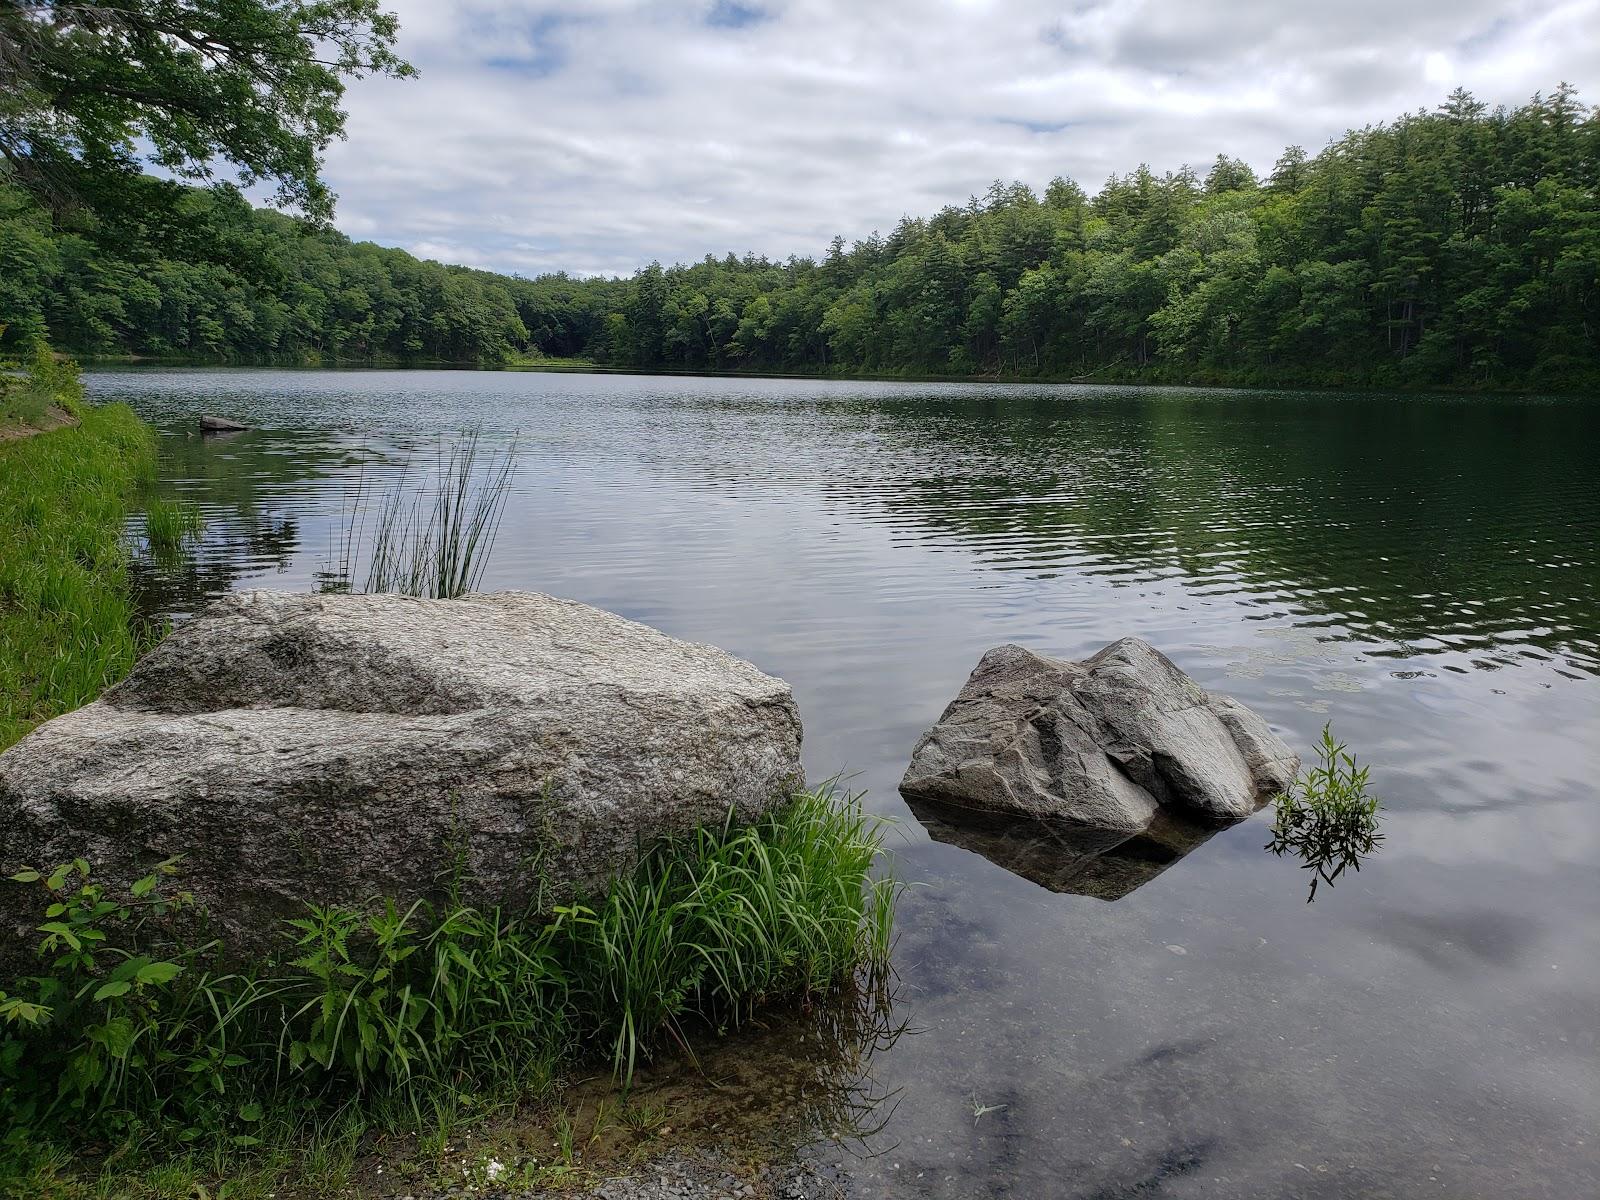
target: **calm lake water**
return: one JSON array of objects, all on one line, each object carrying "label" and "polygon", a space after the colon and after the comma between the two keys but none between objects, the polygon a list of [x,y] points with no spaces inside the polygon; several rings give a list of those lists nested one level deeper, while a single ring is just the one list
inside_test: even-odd
[{"label": "calm lake water", "polygon": [[[748,658],[792,682],[806,722],[806,761],[814,779],[846,771],[877,811],[895,817],[897,873],[914,884],[902,907],[894,1017],[906,1034],[817,1078],[877,1104],[856,1131],[815,1148],[872,1196],[1583,1197],[1600,1183],[1600,403],[1083,387],[925,385],[487,373],[228,370],[90,374],[93,395],[126,400],[165,432],[165,476],[208,515],[204,544],[186,571],[147,579],[153,605],[179,616],[224,587],[310,589],[332,560],[358,478],[370,488],[474,426],[518,448],[513,492],[485,587],[537,589],[583,600]],[[931,839],[895,792],[911,749],[989,646],[1008,641],[1077,658],[1124,634],[1149,639],[1206,686],[1238,695],[1305,751],[1327,721],[1368,763],[1387,808],[1386,841],[1361,870],[1307,904],[1307,872],[1266,852],[1267,814],[1224,830],[1116,900],[1049,890],[976,852]],[[201,411],[250,422],[251,433],[204,442],[192,430]]]}]

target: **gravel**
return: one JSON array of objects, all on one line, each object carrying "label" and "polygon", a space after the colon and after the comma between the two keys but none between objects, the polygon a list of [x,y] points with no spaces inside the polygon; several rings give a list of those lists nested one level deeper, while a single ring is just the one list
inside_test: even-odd
[{"label": "gravel", "polygon": [[528,1200],[532,1197],[561,1197],[565,1200],[846,1200],[849,1194],[841,1176],[825,1167],[798,1161],[750,1167],[713,1152],[687,1153],[679,1152],[633,1167],[579,1190],[563,1187],[450,1189],[427,1200],[466,1200]]}]

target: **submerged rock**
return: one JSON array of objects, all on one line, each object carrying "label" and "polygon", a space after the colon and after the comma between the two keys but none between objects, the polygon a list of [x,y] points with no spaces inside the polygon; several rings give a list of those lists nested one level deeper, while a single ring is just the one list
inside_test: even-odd
[{"label": "submerged rock", "polygon": [[900,786],[907,799],[995,816],[1060,822],[1126,836],[1147,830],[1159,814],[1222,821],[1246,817],[1292,781],[1299,760],[1258,715],[1232,699],[1208,693],[1146,642],[1130,638],[1117,641],[1083,662],[1054,659],[1011,644],[988,650],[955,700],[919,742]]},{"label": "submerged rock", "polygon": [[224,418],[207,415],[202,415],[199,419],[199,426],[202,432],[211,433],[246,431],[249,426]]},{"label": "submerged rock", "polygon": [[515,907],[600,886],[658,839],[708,823],[756,818],[801,785],[801,723],[788,685],[713,647],[688,643],[587,605],[532,593],[498,593],[435,601],[391,595],[297,595],[257,592],[230,595],[178,629],[97,702],[47,723],[0,757],[0,823],[6,830],[4,872],[86,858],[100,877],[126,884],[164,856],[184,853],[182,880],[236,946],[254,947],[305,903],[439,895],[456,875],[465,901]]}]

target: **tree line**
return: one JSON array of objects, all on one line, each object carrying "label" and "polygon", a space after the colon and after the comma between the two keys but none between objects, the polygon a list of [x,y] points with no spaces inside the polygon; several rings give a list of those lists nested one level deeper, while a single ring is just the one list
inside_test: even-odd
[{"label": "tree line", "polygon": [[984,196],[849,244],[837,237],[820,258],[709,257],[689,265],[643,267],[630,278],[515,277],[428,262],[268,210],[254,210],[236,191],[133,178],[113,204],[59,214],[16,185],[0,185],[0,318],[7,342],[45,336],[74,351],[236,360],[505,362],[533,356],[643,369],[1178,380],[1225,383],[1574,388],[1600,384],[1600,121],[1565,84],[1518,107],[1492,109],[1458,89],[1439,108],[1347,133],[1314,155],[1290,146],[1264,179],[1241,161],[1220,155],[1206,172],[1137,170],[1109,179],[1095,196],[1059,177],[1043,191],[997,183]]}]

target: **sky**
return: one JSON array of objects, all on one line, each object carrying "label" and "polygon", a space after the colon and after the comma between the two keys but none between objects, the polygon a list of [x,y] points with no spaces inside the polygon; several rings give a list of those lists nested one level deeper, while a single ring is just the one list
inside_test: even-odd
[{"label": "sky", "polygon": [[348,138],[329,147],[325,174],[340,198],[336,224],[347,233],[439,260],[519,273],[626,274],[655,259],[667,264],[730,252],[820,256],[835,233],[851,241],[983,193],[994,180],[1019,180],[1039,190],[1060,174],[1094,193],[1108,176],[1148,163],[1159,172],[1190,164],[1203,172],[1219,152],[1243,158],[1264,174],[1289,143],[1315,151],[1342,131],[1438,104],[1458,84],[1490,103],[1514,105],[1569,80],[1587,101],[1600,102],[1600,0],[1355,0],[1310,4],[1281,0],[729,0],[593,0],[557,5],[530,0],[388,0],[401,19],[400,51],[420,69],[420,79],[355,81],[347,94]]}]

